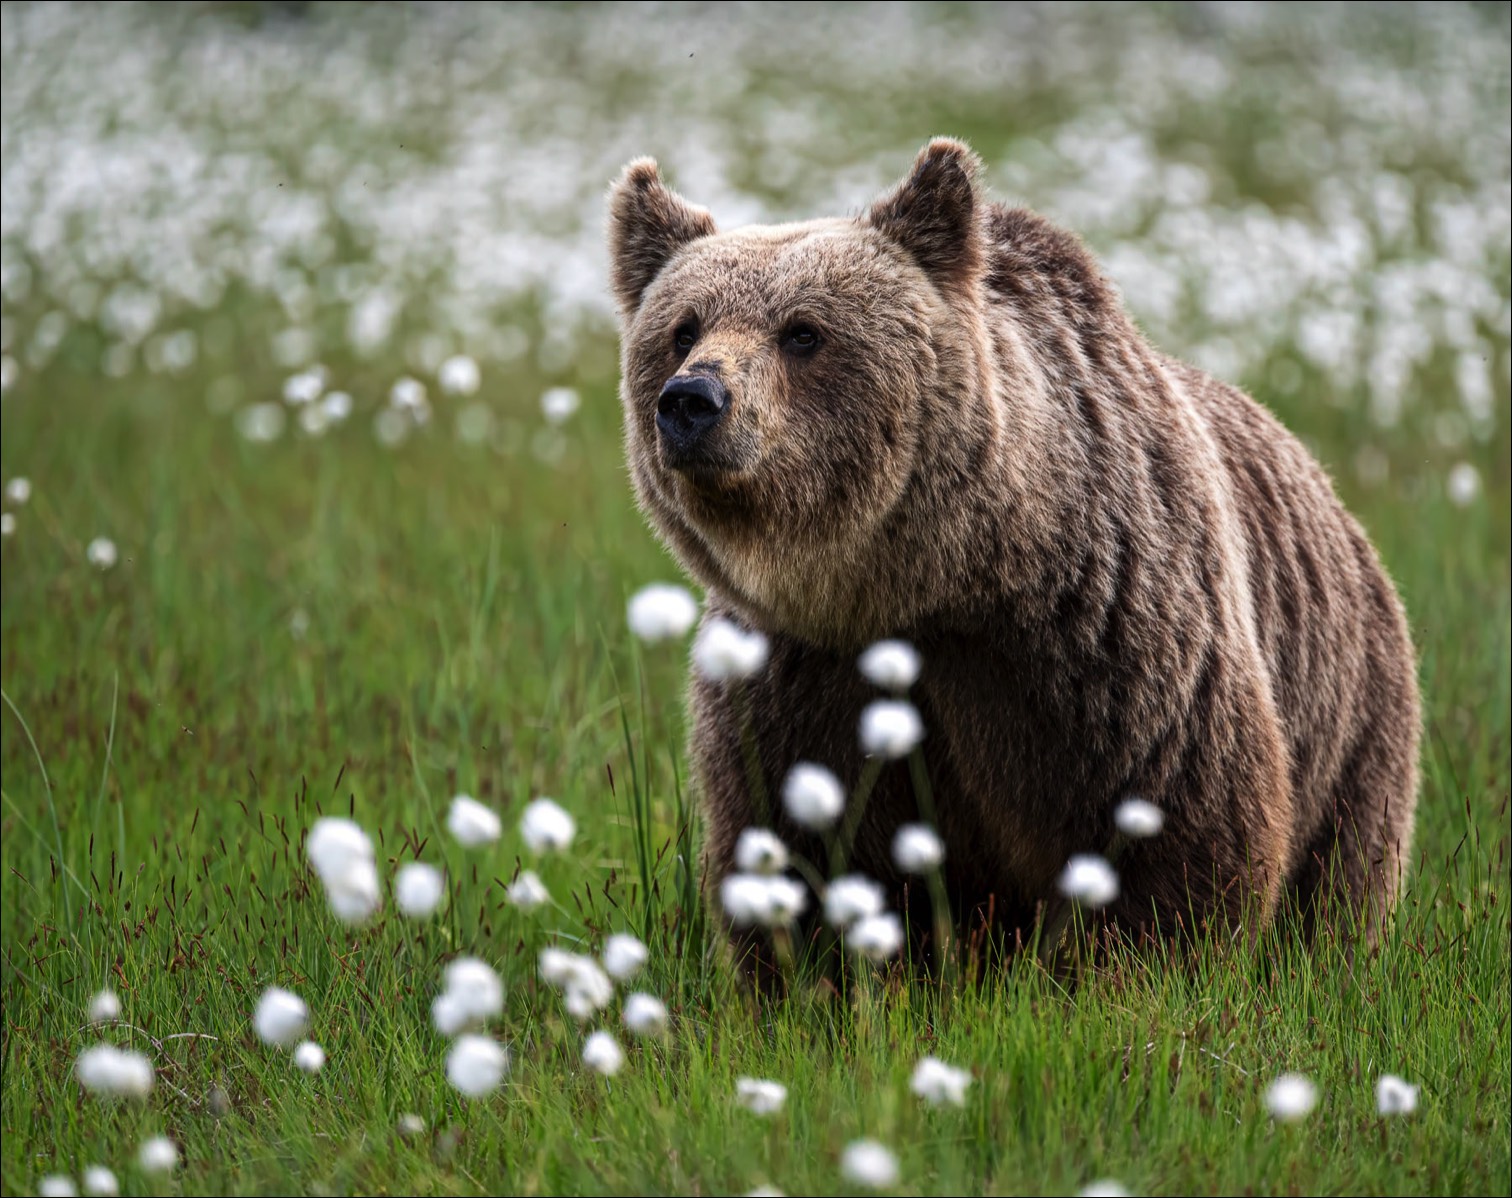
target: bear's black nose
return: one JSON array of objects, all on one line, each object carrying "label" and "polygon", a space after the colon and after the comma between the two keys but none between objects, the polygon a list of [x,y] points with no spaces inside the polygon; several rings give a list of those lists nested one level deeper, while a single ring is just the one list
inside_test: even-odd
[{"label": "bear's black nose", "polygon": [[705,375],[676,375],[664,385],[658,400],[657,423],[671,465],[696,464],[701,444],[721,419],[729,403],[729,392],[718,380]]}]

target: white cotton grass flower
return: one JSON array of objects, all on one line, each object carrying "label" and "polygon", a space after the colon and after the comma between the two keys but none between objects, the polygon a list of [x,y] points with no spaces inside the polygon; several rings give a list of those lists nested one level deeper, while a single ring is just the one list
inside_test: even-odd
[{"label": "white cotton grass flower", "polygon": [[768,639],[760,632],[744,630],[724,617],[713,617],[702,626],[693,648],[694,664],[703,676],[711,681],[720,682],[750,678],[765,665],[769,651]]},{"label": "white cotton grass flower", "polygon": [[89,1022],[94,1023],[112,1022],[120,1018],[122,1009],[120,1001],[114,991],[107,987],[99,991],[91,998],[88,1010]]},{"label": "white cotton grass flower", "polygon": [[9,537],[14,534],[16,527],[16,523],[15,516],[9,512],[0,513],[0,537]]},{"label": "white cotton grass flower", "polygon": [[801,827],[812,830],[823,830],[832,827],[838,820],[844,809],[845,793],[840,781],[829,769],[813,763],[801,762],[792,767],[784,783],[782,796],[785,812]]},{"label": "white cotton grass flower", "polygon": [[441,870],[421,862],[410,862],[401,867],[396,875],[394,884],[395,902],[401,913],[408,917],[418,919],[428,918],[437,910],[445,894],[445,880]]},{"label": "white cotton grass flower", "polygon": [[1085,907],[1094,908],[1102,907],[1115,900],[1119,893],[1119,879],[1113,868],[1103,857],[1093,854],[1080,854],[1071,857],[1061,874],[1058,883],[1061,893]]},{"label": "white cotton grass flower", "polygon": [[720,885],[720,898],[722,907],[730,922],[736,926],[761,926],[770,928],[789,925],[807,906],[807,892],[801,883],[781,875],[770,876],[746,873],[736,873],[727,876]]},{"label": "white cotton grass flower", "polygon": [[658,1036],[664,1033],[668,1025],[669,1017],[665,1004],[653,995],[639,992],[628,995],[625,1001],[622,1016],[625,1027],[634,1035],[644,1037]]},{"label": "white cotton grass flower", "polygon": [[520,830],[528,849],[537,855],[563,851],[569,847],[575,835],[576,825],[572,815],[550,798],[539,798],[526,806],[521,818]]},{"label": "white cotton grass flower", "polygon": [[302,1038],[309,1025],[309,1010],[304,1001],[288,990],[277,987],[268,987],[260,998],[253,1017],[254,1031],[263,1042],[274,1047],[290,1047]]},{"label": "white cotton grass flower", "polygon": [[959,1108],[965,1105],[967,1089],[973,1079],[969,1071],[948,1064],[933,1056],[926,1056],[918,1062],[911,1079],[910,1087],[912,1092],[931,1106],[953,1105]]},{"label": "white cotton grass flower", "polygon": [[353,409],[353,398],[348,392],[337,390],[324,395],[319,404],[319,409],[328,424],[340,423],[349,417]]},{"label": "white cotton grass flower", "polygon": [[406,375],[397,380],[392,386],[389,393],[389,403],[393,408],[417,413],[424,410],[428,404],[426,388],[422,382]]},{"label": "white cotton grass flower", "polygon": [[359,825],[348,819],[336,817],[323,817],[316,820],[307,837],[305,847],[306,856],[317,875],[326,880],[339,876],[354,861],[374,861],[375,855],[373,843]]},{"label": "white cotton grass flower", "polygon": [[275,402],[258,402],[241,409],[235,419],[236,429],[244,440],[257,444],[265,444],[277,440],[284,430],[287,419],[283,406]]},{"label": "white cotton grass flower", "polygon": [[881,914],[885,907],[885,895],[882,887],[872,879],[854,873],[834,879],[827,884],[824,896],[824,914],[826,922],[833,927],[843,930],[862,920]]},{"label": "white cotton grass flower", "polygon": [[565,1008],[574,1019],[585,1023],[613,1001],[614,986],[608,975],[592,957],[549,947],[542,950],[539,957],[540,978],[563,993]]},{"label": "white cotton grass flower", "polygon": [[456,795],[453,800],[447,816],[447,827],[452,836],[466,848],[480,847],[498,840],[502,831],[502,823],[498,813],[467,795]]},{"label": "white cotton grass flower", "polygon": [[409,1139],[417,1137],[424,1134],[427,1128],[427,1124],[423,1117],[415,1113],[408,1112],[400,1115],[396,1124],[396,1129],[401,1137]]},{"label": "white cotton grass flower", "polygon": [[137,1098],[145,1097],[154,1087],[155,1068],[145,1055],[131,1050],[124,1050],[108,1044],[99,1044],[83,1050],[75,1062],[75,1074],[85,1089],[103,1096]]},{"label": "white cotton grass flower", "polygon": [[698,603],[686,588],[670,584],[658,583],[646,586],[634,594],[627,605],[627,620],[632,633],[644,642],[651,643],[683,637],[691,629],[698,616]]},{"label": "white cotton grass flower", "polygon": [[325,1051],[321,1046],[313,1041],[305,1040],[297,1045],[292,1055],[292,1059],[295,1066],[302,1071],[312,1074],[317,1073],[324,1067],[327,1058]]},{"label": "white cotton grass flower", "polygon": [[785,1192],[776,1187],[769,1185],[763,1185],[754,1188],[746,1192],[745,1198],[786,1198]]},{"label": "white cotton grass flower", "polygon": [[432,1003],[432,1015],[437,1031],[446,1036],[454,1036],[464,1031],[481,1026],[502,1014],[504,997],[503,983],[498,974],[486,962],[474,957],[462,957],[451,962],[444,970],[442,992]]},{"label": "white cotton grass flower", "polygon": [[446,1056],[446,1072],[449,1083],[462,1094],[470,1098],[481,1098],[495,1090],[502,1082],[508,1069],[509,1061],[507,1049],[491,1038],[474,1034],[459,1036]]},{"label": "white cotton grass flower", "polygon": [[1264,1097],[1265,1105],[1272,1116],[1279,1121],[1292,1122],[1304,1118],[1315,1108],[1318,1098],[1317,1088],[1312,1081],[1302,1074],[1286,1073],[1279,1076],[1267,1089]]},{"label": "white cotton grass flower", "polygon": [[945,858],[945,846],[932,826],[920,823],[902,825],[897,831],[892,842],[892,853],[895,864],[905,873],[917,875],[925,874],[939,868]]},{"label": "white cotton grass flower", "polygon": [[1119,804],[1115,811],[1115,824],[1124,835],[1134,839],[1150,838],[1161,833],[1165,816],[1159,807],[1139,797],[1130,797]]},{"label": "white cotton grass flower", "polygon": [[90,1165],[84,1169],[81,1177],[83,1193],[87,1195],[104,1196],[120,1195],[119,1182],[114,1172],[104,1165]]},{"label": "white cotton grass flower", "polygon": [[38,1184],[38,1195],[42,1198],[76,1198],[78,1192],[72,1179],[66,1175],[58,1174],[49,1174],[41,1178]]},{"label": "white cotton grass flower", "polygon": [[179,1164],[180,1154],[176,1145],[168,1136],[158,1135],[145,1140],[140,1146],[137,1156],[137,1162],[140,1169],[151,1176],[171,1173]]},{"label": "white cotton grass flower", "polygon": [[550,425],[559,426],[572,417],[579,409],[581,402],[580,395],[575,389],[563,386],[551,387],[541,395],[540,405],[543,415]]},{"label": "white cotton grass flower", "polygon": [[1468,462],[1459,462],[1451,468],[1447,477],[1446,489],[1451,502],[1460,507],[1467,507],[1473,503],[1481,488],[1480,476],[1475,466]]},{"label": "white cotton grass flower", "polygon": [[623,1051],[613,1036],[606,1031],[600,1030],[592,1033],[585,1042],[582,1054],[583,1062],[587,1067],[604,1076],[612,1076],[618,1073],[622,1067],[625,1059]]},{"label": "white cotton grass flower", "polygon": [[285,403],[295,406],[312,405],[322,397],[326,381],[326,373],[323,367],[316,366],[290,376],[284,383],[282,394]]},{"label": "white cotton grass flower", "polygon": [[881,963],[897,955],[901,950],[904,940],[904,932],[900,918],[894,912],[885,912],[857,920],[846,933],[845,944],[849,949],[874,962]]},{"label": "white cotton grass flower", "polygon": [[351,925],[362,924],[371,918],[382,905],[381,886],[375,863],[368,861],[352,861],[336,876],[326,880],[326,896],[329,909],[342,922]]},{"label": "white cotton grass flower", "polygon": [[870,755],[893,759],[905,757],[917,747],[924,735],[922,720],[916,708],[907,702],[896,700],[879,700],[871,703],[863,710],[860,722],[860,741],[864,750]]},{"label": "white cotton grass flower", "polygon": [[894,1187],[899,1179],[899,1166],[895,1155],[881,1143],[870,1139],[861,1139],[849,1143],[842,1152],[841,1171],[846,1180],[858,1185],[874,1189],[884,1189]]},{"label": "white cotton grass flower", "polygon": [[610,936],[606,942],[602,958],[605,971],[616,981],[626,981],[639,972],[649,959],[649,951],[646,945],[635,936],[621,933]]},{"label": "white cotton grass flower", "polygon": [[767,875],[779,874],[787,868],[790,859],[788,850],[779,837],[769,830],[757,828],[745,828],[739,835],[735,850],[735,863],[738,869],[744,872]]},{"label": "white cotton grass flower", "polygon": [[437,380],[443,392],[454,395],[472,395],[478,391],[481,383],[481,374],[477,362],[472,358],[462,353],[448,358],[440,365],[437,374]]},{"label": "white cotton grass flower", "polygon": [[1129,1192],[1123,1184],[1114,1179],[1100,1179],[1089,1183],[1078,1192],[1078,1198],[1128,1198]]},{"label": "white cotton grass flower", "polygon": [[1413,1113],[1418,1105],[1419,1087],[1409,1083],[1399,1076],[1384,1073],[1378,1080],[1375,1089],[1378,1113],[1383,1116],[1387,1116]]},{"label": "white cotton grass flower", "polygon": [[6,500],[16,505],[25,505],[29,500],[32,493],[32,485],[28,477],[18,476],[13,478],[6,484],[4,493]]},{"label": "white cotton grass flower", "polygon": [[876,687],[896,692],[906,691],[918,679],[921,662],[920,655],[912,645],[903,640],[884,640],[873,644],[861,654],[858,663],[861,674]]},{"label": "white cotton grass flower", "polygon": [[105,537],[97,537],[90,542],[86,549],[86,558],[89,563],[102,571],[112,569],[118,562],[118,550],[114,541]]},{"label": "white cotton grass flower", "polygon": [[514,881],[506,887],[506,895],[511,903],[522,911],[529,912],[550,902],[550,894],[544,883],[534,871],[524,869]]},{"label": "white cotton grass flower", "polygon": [[783,1107],[788,1095],[787,1087],[781,1083],[773,1080],[741,1076],[736,1080],[736,1096],[738,1104],[755,1115],[765,1117],[773,1115]]}]

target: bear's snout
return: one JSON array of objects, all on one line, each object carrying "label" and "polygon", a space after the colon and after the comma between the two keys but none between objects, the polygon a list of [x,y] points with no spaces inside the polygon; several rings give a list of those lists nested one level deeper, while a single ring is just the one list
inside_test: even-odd
[{"label": "bear's snout", "polygon": [[706,451],[709,435],[722,419],[729,405],[729,391],[718,379],[702,374],[679,374],[668,380],[659,395],[656,420],[667,465],[675,469],[691,468],[708,464]]}]

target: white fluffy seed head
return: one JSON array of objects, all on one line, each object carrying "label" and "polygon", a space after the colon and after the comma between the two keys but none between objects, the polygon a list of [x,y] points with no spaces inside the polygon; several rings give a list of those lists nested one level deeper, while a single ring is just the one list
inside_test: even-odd
[{"label": "white fluffy seed head", "polygon": [[770,1116],[780,1110],[786,1102],[788,1091],[786,1086],[776,1081],[743,1076],[737,1078],[736,1087],[737,1102],[748,1111],[763,1117]]},{"label": "white fluffy seed head", "polygon": [[605,971],[616,981],[626,981],[639,972],[649,959],[649,951],[646,945],[637,938],[628,934],[614,934],[607,939],[602,958]]},{"label": "white fluffy seed head", "polygon": [[933,1056],[927,1056],[919,1061],[912,1076],[910,1087],[913,1093],[932,1106],[950,1105],[961,1107],[965,1105],[966,1091],[972,1080],[971,1072],[950,1065]]},{"label": "white fluffy seed head", "polygon": [[459,354],[445,360],[439,367],[437,378],[442,391],[448,394],[459,395],[472,395],[478,391],[481,380],[480,370],[475,360],[468,356]]},{"label": "white fluffy seed head", "polygon": [[110,1196],[119,1195],[119,1182],[113,1171],[102,1165],[91,1165],[84,1169],[82,1175],[82,1188],[85,1195]]},{"label": "white fluffy seed head", "polygon": [[685,636],[697,619],[699,604],[685,588],[669,584],[651,584],[638,591],[629,601],[627,612],[629,626],[633,634],[648,644]]},{"label": "white fluffy seed head", "polygon": [[1474,501],[1480,490],[1480,476],[1474,465],[1468,462],[1460,462],[1452,467],[1448,475],[1446,489],[1451,500],[1456,506],[1467,507]]},{"label": "white fluffy seed head", "polygon": [[550,901],[550,894],[542,880],[534,871],[524,870],[506,889],[507,896],[512,903],[521,910],[527,912],[532,911]]},{"label": "white fluffy seed head", "polygon": [[75,1072],[80,1082],[86,1089],[103,1096],[137,1098],[145,1097],[153,1088],[155,1073],[153,1065],[143,1054],[129,1050],[123,1050],[108,1044],[98,1044],[82,1051],[76,1061]]},{"label": "white fluffy seed head", "polygon": [[886,905],[884,891],[878,883],[862,875],[856,874],[836,878],[827,885],[824,897],[824,914],[827,923],[838,929],[846,929],[858,921],[880,914]]},{"label": "white fluffy seed head", "polygon": [[859,919],[846,933],[845,943],[848,948],[874,962],[883,962],[898,954],[902,947],[904,939],[902,923],[898,916],[891,911]]},{"label": "white fluffy seed head", "polygon": [[107,570],[115,566],[118,559],[118,551],[115,543],[107,537],[97,537],[89,543],[86,549],[86,557],[89,563],[99,569]]},{"label": "white fluffy seed head", "polygon": [[1149,802],[1137,797],[1131,797],[1121,802],[1115,812],[1115,824],[1125,836],[1136,839],[1150,838],[1159,834],[1163,827],[1164,815],[1160,808]]},{"label": "white fluffy seed head", "polygon": [[614,988],[609,976],[592,957],[568,952],[554,948],[542,949],[539,959],[539,970],[542,980],[560,990],[564,996],[564,1005],[571,1017],[585,1023],[613,1001]]},{"label": "white fluffy seed head", "polygon": [[619,1072],[624,1063],[624,1054],[618,1043],[610,1033],[600,1030],[592,1033],[585,1042],[583,1050],[583,1061],[587,1067],[604,1076],[612,1076]]},{"label": "white fluffy seed head", "polygon": [[382,904],[381,887],[376,865],[370,861],[353,860],[338,874],[325,880],[328,905],[333,914],[342,922],[352,925],[364,923],[376,913]]},{"label": "white fluffy seed head", "polygon": [[756,674],[765,664],[769,651],[768,639],[760,632],[743,630],[728,619],[716,617],[706,621],[699,633],[693,649],[694,664],[703,676],[714,682],[744,679]]},{"label": "white fluffy seed head", "polygon": [[504,998],[503,983],[496,971],[485,962],[475,957],[461,957],[449,963],[443,973],[442,995],[433,1004],[433,1017],[441,1034],[452,1034],[469,1027],[481,1026],[502,1014]]},{"label": "white fluffy seed head", "polygon": [[661,1035],[667,1028],[669,1016],[665,1004],[654,996],[644,993],[632,993],[624,1000],[623,1021],[627,1029],[634,1035],[648,1037]]},{"label": "white fluffy seed head", "polygon": [[735,849],[735,864],[739,870],[750,873],[769,875],[780,874],[789,865],[789,851],[781,840],[771,830],[756,828],[745,828],[739,835]]},{"label": "white fluffy seed head", "polygon": [[728,875],[721,884],[720,892],[721,904],[726,915],[735,926],[785,927],[806,908],[807,892],[799,882],[780,875],[772,876],[744,873]]},{"label": "white fluffy seed head", "polygon": [[537,855],[563,851],[570,846],[576,831],[575,819],[564,809],[550,798],[539,798],[526,806],[521,819],[521,833],[529,850]]},{"label": "white fluffy seed head", "polygon": [[1079,1198],[1128,1198],[1129,1191],[1121,1183],[1114,1179],[1099,1179],[1088,1184],[1079,1191]]},{"label": "white fluffy seed head", "polygon": [[92,997],[88,1008],[89,1020],[96,1023],[114,1021],[121,1016],[121,1003],[113,990],[105,987]]},{"label": "white fluffy seed head", "polygon": [[308,1027],[309,1011],[304,1001],[286,989],[271,987],[263,992],[254,1014],[253,1022],[255,1032],[264,1043],[277,1047],[290,1047],[303,1036]]},{"label": "white fluffy seed head", "polygon": [[298,1069],[311,1074],[318,1073],[323,1067],[326,1062],[326,1054],[323,1048],[313,1041],[305,1040],[296,1046],[292,1056],[293,1062]]},{"label": "white fluffy seed head", "polygon": [[579,409],[581,401],[579,393],[573,388],[560,386],[550,388],[542,395],[540,403],[543,415],[549,424],[560,425],[566,422]]},{"label": "white fluffy seed head", "polygon": [[23,505],[29,501],[32,493],[32,486],[29,478],[19,476],[12,478],[5,486],[5,496],[12,504]]},{"label": "white fluffy seed head", "polygon": [[508,1054],[504,1047],[489,1037],[470,1034],[459,1036],[448,1053],[446,1060],[447,1079],[453,1087],[468,1098],[481,1098],[495,1090],[502,1083],[508,1068]]},{"label": "white fluffy seed head", "polygon": [[1271,1115],[1279,1121],[1287,1122],[1300,1120],[1310,1113],[1316,1105],[1318,1096],[1316,1086],[1304,1075],[1293,1073],[1280,1075],[1265,1091],[1265,1104]]},{"label": "white fluffy seed head", "polygon": [[898,759],[908,755],[923,739],[923,724],[918,712],[910,703],[896,700],[878,700],[871,703],[863,710],[860,722],[860,743],[867,754],[892,759]]},{"label": "white fluffy seed head", "polygon": [[334,817],[321,817],[311,828],[306,840],[305,851],[310,864],[320,878],[328,884],[355,863],[372,863],[376,860],[373,843],[359,825],[349,819]]},{"label": "white fluffy seed head", "polygon": [[917,650],[908,642],[900,640],[884,640],[873,644],[861,654],[858,664],[862,675],[875,686],[895,692],[906,691],[917,680],[921,662]]},{"label": "white fluffy seed head", "polygon": [[796,765],[791,769],[785,781],[782,795],[785,812],[800,826],[812,830],[822,830],[833,826],[844,810],[845,794],[839,779],[829,770],[820,765],[804,762]]},{"label": "white fluffy seed head", "polygon": [[14,534],[16,524],[14,514],[9,512],[0,513],[0,536],[8,537]]},{"label": "white fluffy seed head", "polygon": [[941,839],[931,826],[920,823],[902,825],[895,835],[892,846],[893,860],[904,873],[918,875],[930,873],[942,864],[945,856],[945,848]]},{"label": "white fluffy seed head", "polygon": [[1399,1076],[1384,1073],[1378,1080],[1376,1086],[1376,1097],[1378,1113],[1385,1116],[1414,1113],[1418,1103],[1419,1087],[1409,1083]]},{"label": "white fluffy seed head", "polygon": [[448,832],[464,847],[475,848],[497,841],[501,834],[502,824],[498,814],[483,804],[466,795],[456,795],[453,800],[447,819]]},{"label": "white fluffy seed head", "polygon": [[411,377],[406,376],[399,379],[392,385],[389,395],[389,401],[392,407],[413,412],[425,409],[428,403],[426,389],[423,383]]},{"label": "white fluffy seed head", "polygon": [[41,1178],[38,1184],[38,1193],[41,1198],[76,1198],[77,1190],[71,1178],[60,1174],[50,1174]]},{"label": "white fluffy seed head", "polygon": [[437,910],[445,894],[445,882],[443,873],[433,866],[419,862],[411,862],[402,866],[396,875],[394,884],[395,902],[402,914],[415,919],[428,918]]},{"label": "white fluffy seed head", "polygon": [[1096,908],[1104,906],[1117,898],[1119,891],[1119,879],[1112,866],[1101,856],[1093,854],[1081,854],[1072,857],[1062,871],[1058,882],[1061,893],[1085,907]]},{"label": "white fluffy seed head", "polygon": [[426,1130],[426,1121],[416,1113],[405,1113],[400,1115],[396,1127],[400,1136],[407,1139],[421,1136]]},{"label": "white fluffy seed head", "polygon": [[882,1189],[894,1187],[899,1179],[899,1167],[895,1155],[883,1145],[874,1140],[862,1139],[849,1143],[842,1153],[841,1168],[843,1176],[852,1183],[874,1189]]},{"label": "white fluffy seed head", "polygon": [[140,1146],[137,1158],[138,1164],[142,1171],[149,1174],[169,1174],[178,1166],[180,1155],[177,1146],[169,1137],[159,1135],[145,1140]]}]

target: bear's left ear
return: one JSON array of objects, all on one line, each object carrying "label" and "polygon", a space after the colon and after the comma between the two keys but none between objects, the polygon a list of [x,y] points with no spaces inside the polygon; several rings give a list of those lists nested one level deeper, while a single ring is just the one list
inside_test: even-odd
[{"label": "bear's left ear", "polygon": [[936,285],[946,290],[974,282],[982,268],[984,258],[978,180],[980,160],[966,144],[952,139],[935,138],[920,152],[908,177],[891,192],[875,203],[865,219],[868,223],[908,251]]},{"label": "bear's left ear", "polygon": [[655,159],[643,158],[630,162],[610,189],[608,230],[612,285],[626,320],[638,309],[643,293],[674,253],[689,241],[716,233],[715,223],[707,209],[689,203],[662,183]]}]

